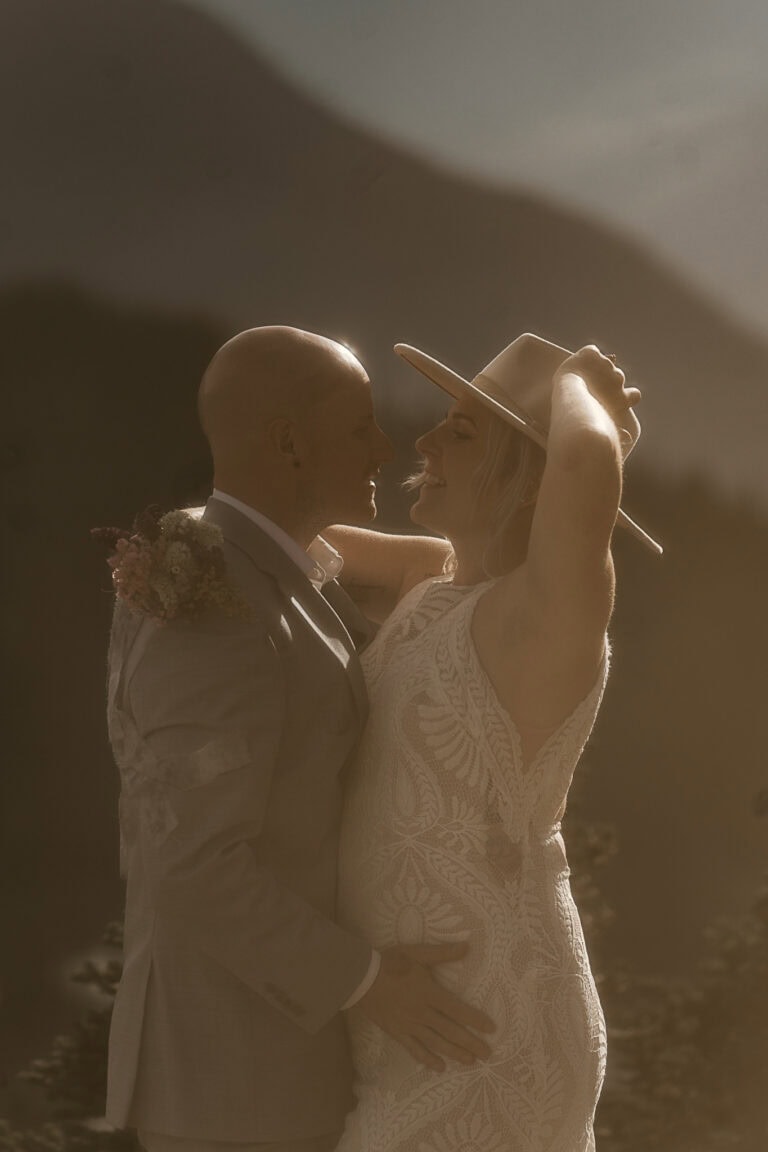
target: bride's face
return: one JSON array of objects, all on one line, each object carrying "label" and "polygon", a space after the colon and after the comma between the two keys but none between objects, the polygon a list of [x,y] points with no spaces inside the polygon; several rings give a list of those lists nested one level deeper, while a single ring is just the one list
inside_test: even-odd
[{"label": "bride's face", "polygon": [[482,506],[477,503],[475,495],[477,471],[485,456],[488,433],[493,416],[485,407],[472,397],[465,397],[452,404],[444,420],[416,441],[416,447],[423,458],[423,467],[415,479],[419,497],[411,510],[411,518],[415,523],[446,536],[453,541],[475,539],[481,547],[490,533],[493,499],[485,500]]}]

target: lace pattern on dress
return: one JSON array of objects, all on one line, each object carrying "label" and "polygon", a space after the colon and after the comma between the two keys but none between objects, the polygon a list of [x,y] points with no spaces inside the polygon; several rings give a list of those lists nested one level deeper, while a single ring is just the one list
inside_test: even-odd
[{"label": "lace pattern on dress", "polygon": [[572,894],[564,846],[557,818],[600,702],[607,670],[607,653],[593,689],[524,768],[517,729],[480,664],[470,630],[474,607],[491,582],[465,589],[437,579],[416,587],[399,605],[362,658],[372,705],[369,723],[349,785],[340,856],[340,906],[342,922],[383,948],[398,943],[470,939],[467,961],[441,969],[440,979],[492,1015],[497,1024],[491,1060],[469,1069],[456,1064],[440,1075],[424,1069],[355,1010],[349,1014],[359,1102],[337,1152],[586,1152],[593,1147],[592,1120],[605,1066],[605,1027]]}]

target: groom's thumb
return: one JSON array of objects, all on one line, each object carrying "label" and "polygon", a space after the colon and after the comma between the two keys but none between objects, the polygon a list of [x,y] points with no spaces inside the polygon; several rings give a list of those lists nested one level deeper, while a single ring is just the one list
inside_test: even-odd
[{"label": "groom's thumb", "polygon": [[407,945],[402,947],[402,952],[412,960],[425,966],[431,967],[460,960],[466,955],[469,949],[469,943],[464,940],[451,943],[441,944],[429,944]]}]

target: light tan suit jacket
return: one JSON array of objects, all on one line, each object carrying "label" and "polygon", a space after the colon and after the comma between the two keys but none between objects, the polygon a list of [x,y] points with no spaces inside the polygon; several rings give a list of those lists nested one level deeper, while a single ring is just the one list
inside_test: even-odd
[{"label": "light tan suit jacket", "polygon": [[185,1137],[232,1142],[294,1140],[339,1129],[351,1101],[351,1073],[341,1008],[366,974],[372,949],[334,924],[338,838],[344,772],[366,719],[366,697],[354,644],[336,612],[276,543],[240,512],[212,498],[204,516],[222,527],[230,576],[254,610],[255,622],[212,613],[196,621],[159,626],[134,615],[118,603],[110,649],[109,724],[114,753],[121,772],[121,832],[127,889],[124,969],[116,1000],[110,1038],[107,1119],[114,1124]]}]

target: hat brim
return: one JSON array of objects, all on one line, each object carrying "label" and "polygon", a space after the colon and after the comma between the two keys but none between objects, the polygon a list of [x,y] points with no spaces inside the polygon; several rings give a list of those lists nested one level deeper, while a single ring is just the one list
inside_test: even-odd
[{"label": "hat brim", "polygon": [[405,344],[396,344],[393,349],[398,355],[455,399],[459,399],[464,395],[471,395],[507,422],[513,425],[543,448],[547,447],[547,438],[534,425],[512,409],[484,392],[472,383],[466,380],[438,361],[417,349]]},{"label": "hat brim", "polygon": [[[399,343],[394,346],[395,353],[416,369],[429,380],[455,399],[470,395],[546,450],[548,438],[535,425],[513,410],[487,394],[440,362],[420,350],[406,344]],[[658,555],[663,555],[663,547],[655,540],[619,507],[616,522],[632,534],[651,551]],[[571,354],[564,350],[566,356]]]}]

